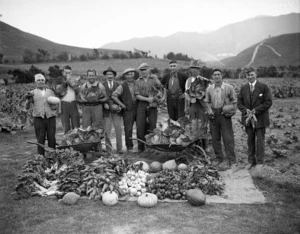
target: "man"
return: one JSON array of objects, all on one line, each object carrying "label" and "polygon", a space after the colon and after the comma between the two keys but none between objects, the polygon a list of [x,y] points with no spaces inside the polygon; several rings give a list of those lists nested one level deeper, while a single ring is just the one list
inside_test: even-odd
[{"label": "man", "polygon": [[[207,106],[207,112],[210,117],[210,129],[212,137],[212,145],[215,153],[216,159],[213,163],[214,166],[218,166],[220,170],[226,170],[230,168],[234,171],[236,170],[236,158],[234,148],[234,136],[231,117],[234,115],[237,108],[237,103],[236,94],[233,87],[229,84],[224,82],[222,79],[222,73],[220,69],[214,69],[212,76],[214,83],[207,88],[205,101]],[[227,105],[233,105],[233,110],[229,113],[223,114],[223,107]],[[224,143],[225,151],[228,161],[224,160],[221,143],[221,137]]]},{"label": "man", "polygon": [[177,62],[176,60],[172,60],[169,64],[170,72],[164,76],[161,82],[164,86],[167,91],[167,107],[169,116],[172,120],[177,121],[179,118],[184,117],[184,105],[185,105],[184,101],[185,95],[184,96],[185,89],[185,85],[187,78],[185,74],[178,72],[177,67]]},{"label": "man", "polygon": [[103,72],[103,75],[105,75],[107,79],[103,84],[106,90],[107,96],[108,96],[108,100],[104,105],[104,111],[103,116],[104,114],[105,134],[105,139],[107,151],[112,151],[112,144],[110,139],[111,137],[111,133],[112,123],[114,126],[116,137],[116,145],[118,154],[122,154],[123,153],[122,148],[122,132],[121,125],[122,119],[120,111],[121,111],[121,107],[114,103],[111,97],[112,97],[112,93],[116,90],[119,85],[119,83],[114,80],[117,74],[110,66],[108,69]]},{"label": "man", "polygon": [[83,84],[80,88],[80,98],[78,101],[82,107],[82,128],[86,128],[89,126],[99,127],[99,126],[103,125],[103,102],[108,101],[108,98],[105,87],[101,83],[96,80],[96,70],[87,70],[87,82]]},{"label": "man", "polygon": [[72,70],[70,66],[67,65],[63,67],[63,75],[65,78],[67,82],[67,91],[65,95],[61,98],[61,106],[62,124],[64,128],[64,133],[66,133],[71,129],[78,128],[80,125],[80,119],[76,100],[76,96],[74,88],[68,83],[68,80],[72,80]]},{"label": "man", "polygon": [[[29,109],[31,104],[33,104],[33,108],[34,126],[37,142],[44,145],[47,136],[48,146],[55,149],[56,141],[55,137],[56,127],[56,120],[57,110],[56,112],[57,106],[55,105],[50,105],[47,100],[49,96],[50,97],[55,96],[54,92],[50,89],[46,88],[45,81],[45,77],[41,74],[36,74],[35,79],[36,89],[32,90],[27,97],[29,100],[28,104],[27,109]],[[42,147],[38,146],[38,154],[44,155],[45,151]]]},{"label": "man", "polygon": [[[137,128],[137,138],[145,141],[145,135],[156,128],[157,118],[157,105],[149,105],[155,101],[155,98],[150,95],[151,90],[153,86],[158,85],[162,85],[156,76],[150,74],[150,66],[146,63],[142,63],[138,68],[141,74],[141,76],[136,80],[135,85],[134,92],[138,101],[137,106],[137,118],[136,122]],[[138,152],[143,152],[145,149],[145,145],[138,141]],[[166,94],[165,89],[163,96],[159,103],[163,103],[165,99]]]},{"label": "man", "polygon": [[133,145],[132,136],[133,126],[136,121],[137,106],[137,102],[136,98],[134,94],[134,87],[135,83],[134,78],[137,71],[133,68],[129,68],[124,71],[122,76],[126,79],[124,83],[121,85],[113,92],[112,97],[113,100],[123,108],[122,113],[124,126],[125,138],[125,143],[127,148],[127,152],[132,153],[133,151]]},{"label": "man", "polygon": [[[248,139],[247,138],[248,150],[248,164],[246,165],[246,169],[249,169],[255,166],[259,171],[264,163],[265,149],[265,129],[270,125],[269,114],[269,110],[272,105],[272,96],[269,89],[267,85],[261,82],[257,81],[257,74],[254,68],[250,67],[246,72],[246,76],[248,80],[248,83],[242,86],[240,92],[238,96],[238,107],[242,114],[242,123],[245,127]],[[257,121],[253,120],[254,125],[251,124],[251,120],[246,122],[246,120],[249,116],[251,119],[251,115],[255,115]]]},{"label": "man", "polygon": [[[191,75],[186,82],[185,88],[186,92],[185,93],[186,97],[185,102],[185,114],[189,116],[192,123],[192,130],[193,136],[197,139],[199,139],[198,143],[204,150],[204,151],[208,153],[207,131],[208,125],[208,118],[206,114],[206,105],[204,101],[205,95],[205,91],[208,86],[210,82],[207,78],[200,76],[201,67],[197,61],[192,61],[188,71]],[[191,84],[195,85],[196,81],[200,88],[198,92],[202,94],[197,97],[191,96]]]}]

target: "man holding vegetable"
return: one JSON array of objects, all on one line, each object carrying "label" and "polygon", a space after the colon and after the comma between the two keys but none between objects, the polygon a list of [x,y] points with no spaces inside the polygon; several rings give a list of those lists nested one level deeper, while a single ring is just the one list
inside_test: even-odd
[{"label": "man holding vegetable", "polygon": [[67,90],[66,94],[61,98],[61,108],[62,120],[62,124],[64,128],[64,133],[66,133],[71,129],[78,128],[80,125],[80,120],[79,113],[76,100],[76,94],[74,88],[71,86],[69,81],[72,79],[72,71],[71,67],[67,65],[63,67],[63,76],[64,76],[66,80]]},{"label": "man holding vegetable", "polygon": [[180,72],[178,72],[177,66],[177,62],[176,60],[172,60],[169,64],[170,69],[170,73],[166,74],[163,78],[161,82],[164,86],[167,91],[167,107],[169,116],[172,120],[177,121],[179,118],[184,117],[185,95],[184,96],[185,88],[185,84],[187,79],[186,75]]},{"label": "man holding vegetable", "polygon": [[246,169],[250,169],[254,167],[259,171],[261,171],[261,168],[264,161],[265,151],[265,129],[270,125],[269,114],[269,110],[272,105],[272,97],[269,89],[267,85],[258,81],[257,80],[257,74],[255,68],[249,67],[246,72],[246,76],[248,80],[248,83],[242,86],[238,96],[238,102],[237,104],[239,109],[242,113],[242,123],[245,127],[246,132],[248,137],[247,141],[248,147],[248,164],[246,165]]},{"label": "man holding vegetable", "polygon": [[89,126],[99,127],[99,126],[103,125],[103,108],[102,104],[108,99],[105,88],[101,83],[96,80],[96,70],[87,70],[87,82],[83,84],[80,88],[78,103],[82,106],[82,128],[86,128]]},{"label": "man holding vegetable", "polygon": [[[45,77],[41,74],[36,74],[34,78],[35,78],[36,89],[32,90],[27,96],[28,100],[26,109],[29,109],[31,104],[33,105],[33,112],[32,114],[34,118],[34,126],[37,142],[44,145],[47,136],[48,146],[55,149],[56,141],[55,137],[56,129],[56,118],[58,105],[49,104],[48,99],[50,97],[55,97],[54,92],[50,89],[46,88]],[[38,154],[44,155],[45,151],[42,147],[38,146]]]},{"label": "man holding vegetable", "polygon": [[[157,85],[162,87],[161,83],[156,76],[150,74],[150,66],[146,63],[142,63],[138,69],[140,70],[141,76],[136,80],[134,88],[134,93],[138,101],[137,106],[137,118],[136,122],[137,128],[137,138],[145,141],[145,135],[156,128],[157,118],[157,104],[164,103],[166,94],[165,89],[163,92],[163,97],[157,101],[154,97],[150,95],[152,87]],[[143,152],[145,149],[145,145],[138,141],[138,152]]]},{"label": "man holding vegetable", "polygon": [[185,114],[189,116],[192,123],[192,132],[195,139],[199,139],[198,144],[203,148],[205,152],[208,152],[207,132],[208,124],[208,118],[206,114],[206,105],[204,101],[205,97],[205,91],[210,82],[207,78],[200,76],[201,67],[197,61],[192,61],[190,66],[189,71],[191,75],[186,82],[185,87]]},{"label": "man holding vegetable", "polygon": [[128,68],[123,72],[123,76],[126,79],[123,84],[119,85],[117,89],[113,92],[112,97],[113,100],[122,107],[122,113],[124,126],[125,138],[125,143],[127,148],[127,152],[132,153],[133,151],[133,145],[132,136],[134,122],[136,122],[137,105],[137,101],[135,96],[134,93],[134,87],[135,83],[134,79],[136,71],[136,70],[132,68]]},{"label": "man holding vegetable", "polygon": [[[237,171],[236,161],[236,157],[234,149],[234,136],[231,117],[236,113],[237,107],[237,100],[235,91],[233,87],[229,84],[224,82],[222,78],[222,71],[219,69],[214,69],[212,76],[214,83],[209,86],[206,91],[206,96],[205,100],[207,108],[207,112],[210,119],[210,129],[212,137],[212,144],[215,154],[216,158],[212,165],[217,166],[222,170],[226,170],[231,168],[233,171]],[[221,142],[221,137],[224,143],[225,151],[228,161],[224,159]]]}]

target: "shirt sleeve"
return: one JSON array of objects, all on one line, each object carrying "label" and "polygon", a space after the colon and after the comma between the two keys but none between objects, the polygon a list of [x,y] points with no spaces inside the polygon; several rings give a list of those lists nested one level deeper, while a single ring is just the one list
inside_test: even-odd
[{"label": "shirt sleeve", "polygon": [[123,89],[122,85],[119,85],[116,89],[112,94],[112,96],[117,97],[121,96],[123,93]]},{"label": "shirt sleeve", "polygon": [[211,103],[211,97],[210,92],[212,91],[210,91],[212,86],[211,85],[207,87],[206,91],[205,98],[204,102],[209,103]]},{"label": "shirt sleeve", "polygon": [[134,86],[134,95],[140,95],[140,92],[137,81]]},{"label": "shirt sleeve", "polygon": [[237,99],[235,90],[234,90],[233,86],[230,86],[230,101],[232,101],[232,103],[237,103]]}]

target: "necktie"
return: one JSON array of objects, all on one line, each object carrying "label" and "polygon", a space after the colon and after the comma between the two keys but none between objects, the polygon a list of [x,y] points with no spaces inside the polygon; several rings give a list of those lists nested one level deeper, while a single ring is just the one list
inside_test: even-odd
[{"label": "necktie", "polygon": [[253,93],[254,89],[254,88],[253,84],[250,84],[250,92]]}]

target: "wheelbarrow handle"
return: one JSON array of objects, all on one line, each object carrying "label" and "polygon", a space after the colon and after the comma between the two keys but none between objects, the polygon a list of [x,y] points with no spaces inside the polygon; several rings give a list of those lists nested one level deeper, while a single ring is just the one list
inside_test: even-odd
[{"label": "wheelbarrow handle", "polygon": [[144,141],[140,139],[136,138],[130,138],[128,139],[140,141],[141,142],[147,145],[147,146],[151,146],[151,145]]},{"label": "wheelbarrow handle", "polygon": [[41,147],[45,149],[48,148],[44,145],[36,142],[27,141],[27,143],[36,145]]}]

